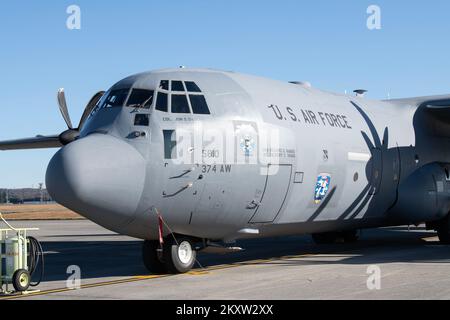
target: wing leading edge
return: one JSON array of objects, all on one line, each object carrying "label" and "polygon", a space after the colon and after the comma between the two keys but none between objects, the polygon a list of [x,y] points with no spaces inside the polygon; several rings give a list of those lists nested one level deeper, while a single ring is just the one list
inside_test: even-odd
[{"label": "wing leading edge", "polygon": [[450,124],[450,97],[449,99],[445,99],[439,100],[428,101],[424,103],[425,107],[427,110],[434,118],[444,122],[446,124]]},{"label": "wing leading edge", "polygon": [[34,149],[55,148],[62,147],[59,137],[59,135],[52,135],[50,136],[38,136],[30,138],[19,139],[13,140],[0,141],[0,150],[4,151],[9,150],[19,150]]},{"label": "wing leading edge", "polygon": [[411,98],[401,99],[385,100],[383,101],[399,105],[404,105],[417,106],[420,111],[424,111],[430,116],[437,120],[450,124],[450,95],[442,95],[438,96],[434,96]]}]

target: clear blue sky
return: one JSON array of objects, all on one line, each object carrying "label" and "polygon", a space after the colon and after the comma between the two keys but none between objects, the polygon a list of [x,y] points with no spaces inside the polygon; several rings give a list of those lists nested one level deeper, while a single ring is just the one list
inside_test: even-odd
[{"label": "clear blue sky", "polygon": [[[371,98],[386,98],[388,92],[394,97],[402,97],[450,93],[450,18],[450,2],[446,0],[414,1],[357,0],[275,1],[198,0],[168,1],[55,1],[16,1],[1,2],[0,10],[0,140],[61,132],[66,127],[57,109],[55,94],[59,87],[65,87],[73,122],[77,123],[86,103],[95,92],[108,87],[125,76],[142,71],[182,65],[193,67],[209,67],[250,73],[282,80],[307,80],[319,88],[340,92],[357,88],[367,88]],[[46,165],[56,150],[0,152],[0,187],[28,187],[44,181]],[[367,7],[372,4],[380,5],[382,12],[382,30],[370,31],[366,28]],[[66,29],[67,6],[75,4],[81,7],[81,30]]]}]

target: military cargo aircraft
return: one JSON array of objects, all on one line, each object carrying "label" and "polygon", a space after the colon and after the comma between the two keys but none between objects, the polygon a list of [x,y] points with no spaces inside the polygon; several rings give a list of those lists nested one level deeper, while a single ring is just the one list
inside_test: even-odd
[{"label": "military cargo aircraft", "polygon": [[365,98],[361,90],[354,96],[324,92],[302,82],[283,82],[243,74],[205,69],[176,68],[137,74],[120,81],[107,91],[96,93],[87,106],[77,128],[73,126],[69,115],[63,89],[58,92],[59,107],[68,129],[61,134],[0,142],[0,150],[44,148],[61,148],[51,160],[46,173],[46,184],[50,194],[59,203],[110,230],[144,240],[143,261],[151,272],[184,273],[194,266],[197,251],[211,249],[226,252],[237,248],[231,246],[237,239],[303,234],[311,234],[317,243],[351,242],[358,240],[358,230],[388,226],[426,224],[429,229],[437,230],[440,240],[446,244],[450,244],[450,95],[396,100],[376,101]]}]

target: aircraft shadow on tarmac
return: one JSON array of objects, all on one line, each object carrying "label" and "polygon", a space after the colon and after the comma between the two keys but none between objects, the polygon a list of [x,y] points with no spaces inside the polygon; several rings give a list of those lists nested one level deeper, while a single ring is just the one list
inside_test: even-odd
[{"label": "aircraft shadow on tarmac", "polygon": [[[450,263],[450,250],[436,242],[425,241],[421,238],[435,235],[420,229],[415,229],[410,232],[405,228],[391,228],[387,229],[364,231],[362,238],[359,242],[352,244],[320,245],[314,245],[308,236],[296,236],[267,239],[244,240],[238,243],[247,250],[241,252],[225,255],[199,254],[197,259],[204,268],[230,264],[234,265],[274,264],[287,267],[303,265],[344,264],[362,264],[393,263],[397,262]],[[111,277],[127,277],[147,275],[148,273],[142,262],[141,255],[141,241],[100,241],[91,241],[42,242],[45,253],[45,272],[44,281],[57,281],[66,280],[70,275],[66,273],[68,266],[75,265],[80,266],[82,279],[95,279]],[[334,259],[325,259],[320,255],[332,255]],[[415,254],[404,254],[411,250],[416,250]],[[300,259],[294,256],[309,255]],[[196,265],[197,270],[201,271],[200,265]],[[265,260],[260,262],[254,260]]]}]

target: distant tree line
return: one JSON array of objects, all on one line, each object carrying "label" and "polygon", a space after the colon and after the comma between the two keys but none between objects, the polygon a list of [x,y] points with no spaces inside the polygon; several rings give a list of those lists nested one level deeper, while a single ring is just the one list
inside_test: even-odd
[{"label": "distant tree line", "polygon": [[4,204],[8,202],[14,204],[26,203],[31,202],[48,202],[52,200],[46,189],[21,188],[23,189],[0,189],[0,203]]}]

